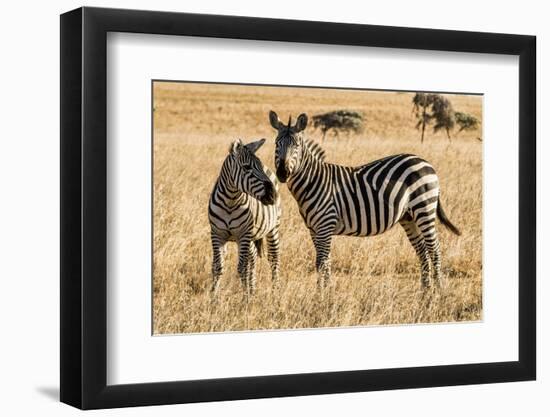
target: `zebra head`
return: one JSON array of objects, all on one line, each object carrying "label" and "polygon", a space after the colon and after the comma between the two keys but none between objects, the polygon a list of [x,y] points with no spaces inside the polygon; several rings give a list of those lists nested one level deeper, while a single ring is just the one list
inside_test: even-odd
[{"label": "zebra head", "polygon": [[275,186],[264,170],[263,164],[255,154],[258,149],[265,143],[266,139],[262,139],[244,145],[239,138],[231,144],[228,158],[231,163],[231,172],[230,177],[234,187],[240,191],[249,195],[255,198],[265,205],[273,205],[277,197],[277,192]]},{"label": "zebra head", "polygon": [[279,117],[274,111],[270,111],[269,116],[270,122],[273,128],[277,130],[275,154],[275,165],[277,178],[284,184],[300,165],[304,141],[302,132],[306,129],[308,121],[307,115],[303,113],[299,115],[295,125],[292,126],[291,116],[286,125],[280,121]]}]

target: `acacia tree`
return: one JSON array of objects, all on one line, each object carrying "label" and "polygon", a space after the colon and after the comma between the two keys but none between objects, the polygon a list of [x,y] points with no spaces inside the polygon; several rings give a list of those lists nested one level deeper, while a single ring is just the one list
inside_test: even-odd
[{"label": "acacia tree", "polygon": [[467,113],[459,112],[455,112],[455,119],[456,123],[459,127],[458,133],[465,131],[469,131],[477,129],[479,125],[479,120],[475,117]]},{"label": "acacia tree", "polygon": [[362,114],[358,112],[346,110],[339,110],[318,115],[314,115],[312,119],[314,128],[321,130],[323,141],[328,131],[332,130],[337,137],[340,132],[350,133],[348,132],[361,133],[364,128],[364,119]]},{"label": "acacia tree", "polygon": [[433,130],[434,130],[434,134],[440,130],[444,129],[446,133],[449,140],[451,139],[450,131],[454,128],[455,122],[455,114],[451,104],[449,100],[444,97],[436,94],[432,107],[433,114],[433,118],[435,122]]},{"label": "acacia tree", "polygon": [[413,98],[413,107],[417,120],[416,128],[421,130],[421,141],[423,144],[426,127],[433,123],[433,129],[435,133],[444,128],[450,141],[451,138],[450,133],[455,124],[455,114],[452,105],[448,99],[440,95],[436,94],[416,93]]},{"label": "acacia tree", "polygon": [[433,104],[436,95],[434,94],[416,93],[412,100],[413,104],[413,110],[418,120],[416,126],[417,129],[421,129],[421,144],[424,140],[426,126],[429,125],[433,117],[429,110],[429,109]]}]

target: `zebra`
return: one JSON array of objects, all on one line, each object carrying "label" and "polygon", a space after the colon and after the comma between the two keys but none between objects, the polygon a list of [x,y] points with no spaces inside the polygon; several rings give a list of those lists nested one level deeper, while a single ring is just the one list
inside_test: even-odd
[{"label": "zebra", "polygon": [[432,269],[434,282],[440,286],[441,268],[440,246],[435,227],[436,216],[453,233],[460,235],[459,229],[453,225],[444,213],[440,200],[439,182],[434,168],[426,161],[415,155],[409,154],[392,155],[357,167],[350,167],[327,163],[323,149],[317,143],[304,138],[303,132],[307,126],[308,118],[306,114],[301,114],[293,126],[290,116],[287,124],[282,123],[276,113],[271,111],[269,115],[270,124],[277,130],[275,154],[276,175],[280,182],[286,183],[291,193],[297,202],[301,216],[309,230],[316,252],[316,267],[318,274],[318,286],[322,288],[327,285],[331,274],[330,254],[332,237],[336,235],[359,236],[370,236],[382,234],[398,223],[402,226],[420,261],[421,269],[421,283],[423,288],[430,287],[430,273]]},{"label": "zebra", "polygon": [[279,229],[281,212],[277,178],[259,159],[255,154],[264,143],[263,139],[244,145],[240,139],[233,142],[225,159],[209,200],[208,213],[211,230],[211,239],[213,254],[211,291],[216,293],[223,270],[224,258],[227,241],[235,241],[238,245],[238,273],[242,284],[248,296],[254,292],[256,275],[255,271],[257,256],[262,254],[263,239],[267,244],[267,255],[271,266],[272,282],[277,283],[279,271]]}]

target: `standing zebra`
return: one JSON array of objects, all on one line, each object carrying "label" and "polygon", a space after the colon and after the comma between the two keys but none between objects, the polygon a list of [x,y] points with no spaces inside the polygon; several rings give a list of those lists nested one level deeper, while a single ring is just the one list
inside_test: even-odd
[{"label": "standing zebra", "polygon": [[415,155],[405,154],[390,156],[359,167],[347,167],[325,162],[325,154],[319,145],[302,137],[309,118],[303,113],[299,116],[295,125],[282,123],[275,112],[271,111],[269,115],[270,123],[277,131],[275,155],[276,174],[279,180],[287,185],[298,204],[300,213],[310,232],[316,251],[316,264],[319,287],[325,286],[330,277],[330,255],[332,235],[369,236],[380,234],[388,230],[397,223],[403,227],[420,260],[422,286],[430,286],[430,269],[433,269],[433,279],[439,286],[441,269],[440,248],[435,227],[436,217],[455,234],[460,235],[459,231],[446,217],[439,199],[439,182],[434,169],[429,163]]},{"label": "standing zebra", "polygon": [[223,163],[221,171],[210,197],[208,211],[211,228],[211,237],[213,252],[212,274],[213,278],[212,291],[217,289],[223,270],[225,248],[228,241],[236,241],[238,245],[238,273],[242,284],[248,295],[254,291],[255,283],[255,271],[257,255],[262,253],[262,240],[266,239],[268,259],[271,265],[272,281],[277,282],[279,270],[279,242],[280,202],[276,177],[268,168],[264,166],[255,153],[264,144],[265,138],[245,145],[239,140],[233,142]]}]

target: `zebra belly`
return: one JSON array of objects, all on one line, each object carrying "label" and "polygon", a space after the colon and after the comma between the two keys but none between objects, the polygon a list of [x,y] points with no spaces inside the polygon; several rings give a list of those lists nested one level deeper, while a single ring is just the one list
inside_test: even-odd
[{"label": "zebra belly", "polygon": [[385,229],[371,230],[373,229],[367,231],[366,229],[362,230],[347,228],[345,227],[343,222],[338,223],[333,234],[334,235],[352,236],[363,237],[374,236],[382,234],[389,230],[398,223],[400,219],[390,223],[386,225]]},{"label": "zebra belly", "polygon": [[381,193],[372,193],[367,196],[365,192],[362,197],[358,192],[355,196],[355,206],[348,205],[354,209],[344,208],[339,209],[340,217],[335,228],[335,235],[358,236],[362,237],[379,235],[389,230],[400,221],[407,211],[408,194],[406,193],[398,200],[392,201],[391,207]]}]

